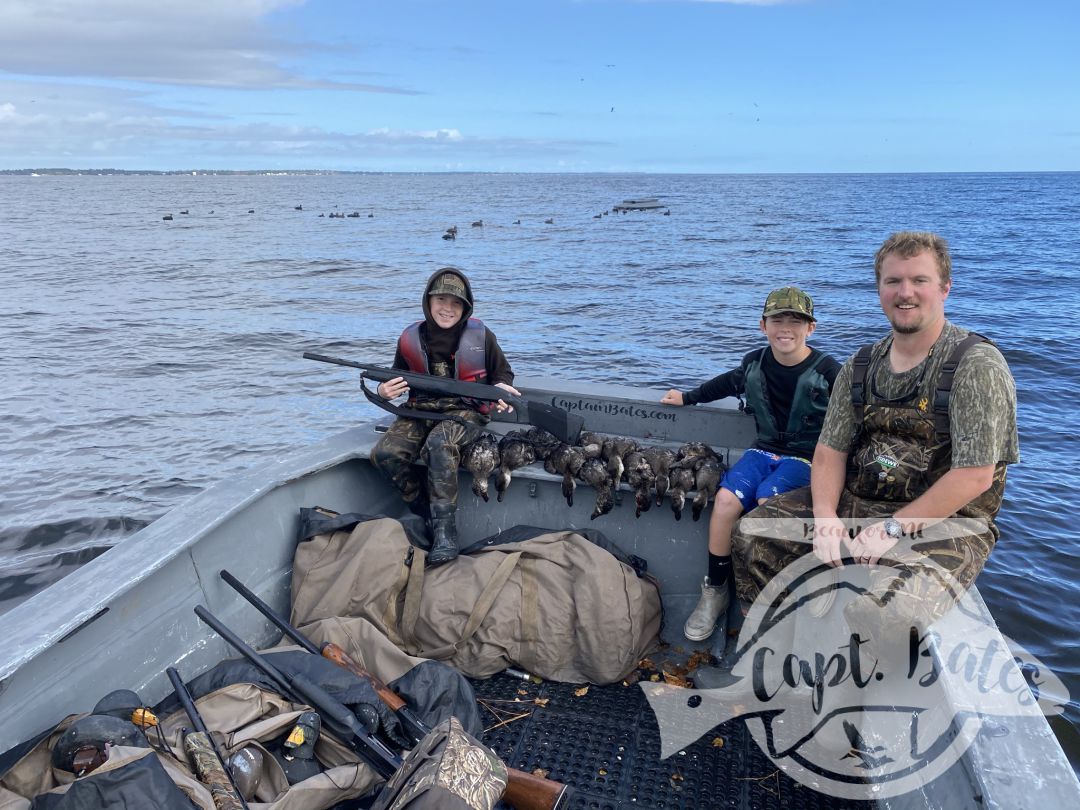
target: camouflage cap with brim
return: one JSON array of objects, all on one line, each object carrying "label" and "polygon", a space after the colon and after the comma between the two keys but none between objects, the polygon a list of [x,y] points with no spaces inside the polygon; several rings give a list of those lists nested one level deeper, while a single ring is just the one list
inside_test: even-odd
[{"label": "camouflage cap with brim", "polygon": [[772,291],[767,298],[763,309],[762,318],[766,318],[783,313],[792,313],[802,315],[815,322],[813,301],[809,295],[796,287],[784,287]]},{"label": "camouflage cap with brim", "polygon": [[428,292],[428,296],[439,295],[449,295],[457,297],[468,303],[468,297],[464,281],[459,275],[451,272],[446,272],[439,276],[432,285]]}]

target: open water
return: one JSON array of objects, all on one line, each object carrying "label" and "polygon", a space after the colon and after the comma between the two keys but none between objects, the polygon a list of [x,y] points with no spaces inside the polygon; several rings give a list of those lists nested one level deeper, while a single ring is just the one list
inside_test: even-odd
[{"label": "open water", "polygon": [[[479,316],[496,332],[517,373],[630,384],[659,390],[695,384],[733,366],[762,339],[756,328],[761,304],[770,288],[794,283],[812,292],[820,320],[813,343],[841,358],[888,331],[874,289],[872,259],[877,246],[894,229],[928,229],[947,236],[954,254],[954,284],[946,311],[953,321],[993,337],[1009,361],[1018,384],[1022,462],[1010,471],[998,546],[977,585],[1003,628],[1061,677],[1074,695],[1064,718],[1051,722],[1074,763],[1080,762],[1080,586],[1078,564],[1080,347],[1074,322],[1080,306],[1080,174],[842,175],[374,175],[318,176],[0,176],[0,613],[86,562],[204,488],[282,449],[316,440],[372,415],[349,374],[299,357],[307,349],[388,364],[402,326],[419,316],[421,284],[439,265],[458,264],[471,275]],[[593,216],[634,196],[660,196],[672,212]],[[454,223],[460,230],[456,242],[439,238]],[[359,218],[318,216],[357,211]]]}]

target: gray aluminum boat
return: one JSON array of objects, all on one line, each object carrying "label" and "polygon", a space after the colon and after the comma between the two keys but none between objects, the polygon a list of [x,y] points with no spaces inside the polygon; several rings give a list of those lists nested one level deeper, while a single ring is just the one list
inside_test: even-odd
[{"label": "gray aluminum boat", "polygon": [[617,212],[659,210],[667,207],[656,198],[636,198],[624,200],[620,203],[613,206],[613,210]]},{"label": "gray aluminum boat", "polygon": [[[247,473],[212,487],[3,616],[4,643],[0,659],[0,750],[6,750],[72,713],[86,711],[106,692],[126,686],[153,703],[172,691],[164,671],[172,664],[188,679],[235,653],[195,617],[193,607],[202,603],[256,647],[276,643],[279,634],[217,577],[224,567],[285,613],[300,507],[321,506],[341,512],[402,515],[402,504],[366,459],[384,421],[373,420],[309,447],[277,456]],[[594,687],[588,700],[576,702],[561,684],[528,685],[528,689],[555,697],[551,712],[515,727],[506,726],[484,739],[515,767],[542,767],[578,791],[573,807],[864,807],[820,793],[787,779],[746,734],[743,720],[732,720],[721,729],[726,746],[699,742],[665,761],[659,759],[657,727],[638,687]],[[590,522],[591,491],[581,488],[572,508],[560,496],[560,480],[537,465],[517,471],[502,503],[479,501],[463,481],[458,523],[465,543],[519,524],[555,528],[576,527],[598,529],[626,551],[644,558],[662,585],[668,641],[685,645],[680,629],[699,596],[708,521],[675,520],[666,503],[635,519],[633,494],[623,488],[612,513]],[[1080,784],[1041,712],[1037,709],[985,726],[958,761],[927,786],[876,803],[887,808],[1080,808]],[[687,440],[707,441],[731,461],[754,440],[753,421],[726,402],[694,409],[657,405],[658,393],[613,386],[576,386],[535,379],[521,386],[525,395],[584,416],[588,430],[677,446]],[[514,694],[523,682],[503,674],[476,686],[479,695]]]}]

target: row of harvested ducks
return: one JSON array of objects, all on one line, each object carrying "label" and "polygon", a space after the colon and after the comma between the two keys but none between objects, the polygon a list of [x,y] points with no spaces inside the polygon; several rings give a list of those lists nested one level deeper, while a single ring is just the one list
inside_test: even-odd
[{"label": "row of harvested ducks", "polygon": [[489,501],[489,478],[494,472],[497,500],[501,502],[515,469],[540,461],[549,473],[563,476],[562,493],[571,507],[578,480],[596,489],[596,502],[591,519],[611,512],[615,501],[615,492],[620,482],[624,480],[635,493],[636,517],[649,510],[654,499],[658,507],[668,495],[675,518],[681,519],[688,492],[696,492],[692,501],[692,518],[697,521],[717,488],[724,469],[723,462],[712,448],[701,442],[686,443],[676,451],[658,446],[642,446],[633,439],[615,436],[604,437],[583,430],[577,444],[569,445],[544,430],[533,428],[527,431],[514,430],[499,438],[487,432],[463,449],[460,464],[474,475],[473,492],[485,501]]}]

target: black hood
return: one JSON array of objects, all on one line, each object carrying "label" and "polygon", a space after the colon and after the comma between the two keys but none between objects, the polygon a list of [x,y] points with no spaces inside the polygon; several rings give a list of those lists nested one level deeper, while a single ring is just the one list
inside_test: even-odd
[{"label": "black hood", "polygon": [[429,302],[429,295],[437,279],[446,273],[452,273],[460,278],[463,283],[465,292],[465,306],[462,319],[451,331],[458,331],[463,324],[470,318],[474,308],[474,300],[470,282],[463,271],[455,267],[443,267],[434,272],[427,281],[423,294],[422,306],[426,322],[429,329],[433,328],[442,331],[432,319]]}]

